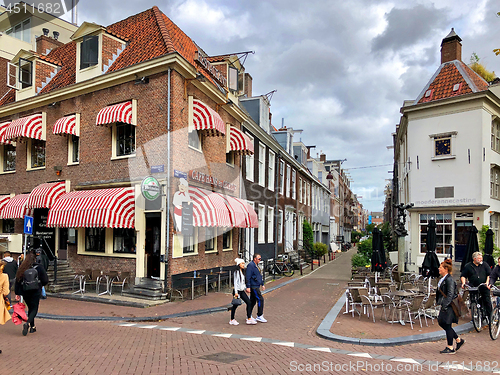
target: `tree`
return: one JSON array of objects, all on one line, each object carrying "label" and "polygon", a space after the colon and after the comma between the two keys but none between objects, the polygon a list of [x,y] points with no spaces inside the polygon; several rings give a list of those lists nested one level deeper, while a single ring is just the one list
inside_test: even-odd
[{"label": "tree", "polygon": [[307,253],[313,255],[313,233],[311,225],[305,220],[303,224],[303,246]]},{"label": "tree", "polygon": [[[480,59],[478,55],[474,52],[473,52],[470,59],[470,63],[468,66],[475,72],[488,82],[489,82],[493,81],[496,77],[495,73],[489,71],[485,68],[484,64],[480,63]],[[497,55],[500,54],[500,48],[498,53],[494,51]]]},{"label": "tree", "polygon": [[359,239],[363,236],[363,233],[355,230],[351,232],[351,242],[356,243],[360,240]]},{"label": "tree", "polygon": [[368,234],[372,234],[373,230],[376,226],[376,224],[372,224],[374,223],[370,224],[367,224],[366,226],[366,230]]}]

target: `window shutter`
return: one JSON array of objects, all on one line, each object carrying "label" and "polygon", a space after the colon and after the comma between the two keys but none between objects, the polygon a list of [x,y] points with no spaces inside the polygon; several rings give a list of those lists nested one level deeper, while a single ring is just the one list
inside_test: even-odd
[{"label": "window shutter", "polygon": [[7,64],[7,86],[14,89],[18,90],[18,83],[17,79],[18,75],[18,66],[9,62]]}]

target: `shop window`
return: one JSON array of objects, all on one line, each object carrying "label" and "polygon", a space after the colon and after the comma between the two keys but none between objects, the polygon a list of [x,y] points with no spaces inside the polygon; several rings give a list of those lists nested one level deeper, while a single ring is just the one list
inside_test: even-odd
[{"label": "shop window", "polygon": [[34,62],[23,59],[19,59],[19,80],[21,87],[21,89],[27,88],[32,86],[33,76],[33,63]]},{"label": "shop window", "polygon": [[121,253],[136,254],[136,232],[134,228],[113,228],[113,253]]},{"label": "shop window", "polygon": [[216,232],[215,228],[209,227],[208,226],[205,230],[205,252],[215,252],[216,250]]},{"label": "shop window", "polygon": [[14,220],[12,219],[3,219],[2,222],[2,233],[14,233]]},{"label": "shop window", "polygon": [[79,162],[79,137],[74,135],[71,135],[68,139],[68,164],[78,164]]},{"label": "shop window", "polygon": [[98,64],[99,40],[99,36],[84,36],[81,43],[80,54],[80,71],[87,68]]},{"label": "shop window", "polygon": [[223,233],[223,250],[227,250],[232,249],[232,230],[228,230]]},{"label": "shop window", "polygon": [[426,253],[427,251],[426,241],[429,221],[433,219],[436,223],[436,253],[441,254],[448,254],[451,252],[452,240],[452,213],[437,213],[435,214],[420,214],[419,220],[420,232],[420,253]]},{"label": "shop window", "polygon": [[5,145],[0,146],[2,148],[1,152],[1,156],[2,160],[1,163],[2,169],[3,167],[2,172],[11,172],[15,171],[16,167],[16,146],[7,144]]},{"label": "shop window", "polygon": [[85,252],[96,252],[105,253],[105,238],[106,228],[85,228]]},{"label": "shop window", "polygon": [[41,140],[29,139],[28,143],[28,147],[27,149],[29,154],[27,159],[29,163],[28,169],[40,168],[45,167],[46,147],[46,142]]},{"label": "shop window", "polygon": [[135,154],[135,126],[133,125],[122,123],[116,123],[116,157],[131,155]]}]

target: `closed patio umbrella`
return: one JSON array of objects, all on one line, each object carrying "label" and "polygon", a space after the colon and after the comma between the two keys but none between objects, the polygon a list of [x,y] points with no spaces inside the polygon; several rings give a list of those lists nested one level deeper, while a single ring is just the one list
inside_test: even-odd
[{"label": "closed patio umbrella", "polygon": [[381,254],[380,249],[380,240],[381,234],[379,229],[376,227],[373,231],[372,248],[371,264],[371,268],[372,272],[378,272],[383,271],[384,267],[383,267]]},{"label": "closed patio umbrella", "polygon": [[462,271],[466,264],[472,262],[472,254],[475,252],[479,251],[478,241],[477,236],[478,231],[476,227],[472,226],[469,232],[469,237],[467,243],[466,249],[466,253],[462,261],[460,271]]},{"label": "closed patio umbrella", "polygon": [[488,229],[486,233],[485,244],[483,260],[492,268],[496,265],[495,264],[492,254],[493,254],[494,247],[493,240],[494,232],[490,229]]},{"label": "closed patio umbrella", "polygon": [[440,265],[439,260],[435,252],[436,244],[436,224],[434,220],[431,220],[428,225],[427,238],[426,236],[427,251],[422,264],[422,275],[425,277],[429,277],[429,281],[431,277],[439,277],[439,267]]}]

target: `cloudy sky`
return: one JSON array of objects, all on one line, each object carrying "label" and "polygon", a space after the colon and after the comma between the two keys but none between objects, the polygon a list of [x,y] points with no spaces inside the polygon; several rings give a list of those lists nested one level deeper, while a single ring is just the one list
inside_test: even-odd
[{"label": "cloudy sky", "polygon": [[353,180],[352,187],[355,193],[363,197],[360,201],[369,211],[380,211],[383,207],[384,187],[391,175],[392,151],[385,147],[392,144],[391,134],[399,120],[399,109],[405,99],[415,99],[440,64],[440,43],[453,26],[463,41],[462,61],[469,63],[471,54],[475,52],[488,69],[500,73],[500,56],[496,57],[492,50],[500,47],[500,19],[495,15],[500,9],[500,3],[493,0],[414,0],[396,1],[374,0],[240,0],[236,1],[210,0],[133,1],[129,0],[85,0],[78,3],[78,22],[91,21],[105,26],[156,5],[210,55],[249,51],[256,51],[246,60],[245,69],[253,78],[253,93],[258,96],[277,89],[272,99],[273,124],[279,128],[283,117],[286,126],[305,130],[300,136],[305,145],[317,145],[312,154],[325,152],[328,159],[347,159],[343,166],[348,169]]}]

